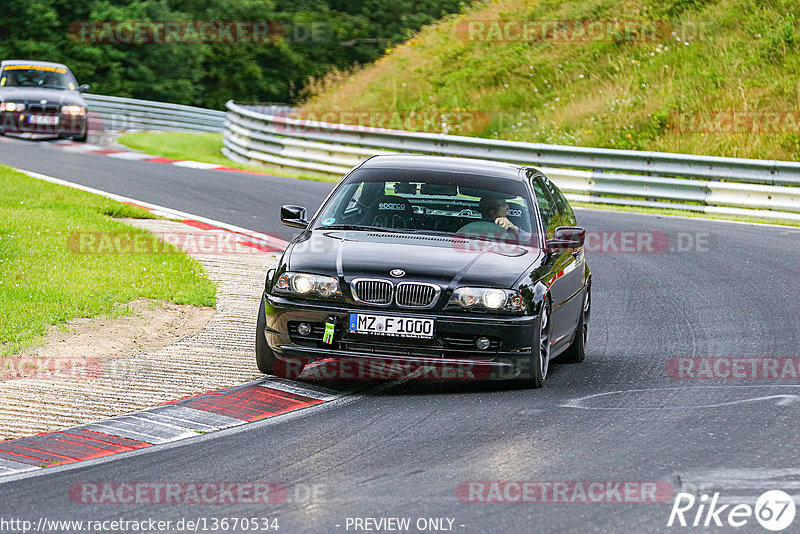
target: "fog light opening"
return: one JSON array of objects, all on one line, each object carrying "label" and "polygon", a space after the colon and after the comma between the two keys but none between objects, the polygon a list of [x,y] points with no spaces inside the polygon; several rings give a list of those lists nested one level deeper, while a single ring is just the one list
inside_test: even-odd
[{"label": "fog light opening", "polygon": [[312,328],[310,324],[305,322],[303,322],[298,325],[298,333],[302,336],[307,336],[311,334]]},{"label": "fog light opening", "polygon": [[476,339],[475,343],[476,347],[480,350],[485,350],[489,348],[491,344],[491,343],[490,339],[484,336],[481,336]]}]

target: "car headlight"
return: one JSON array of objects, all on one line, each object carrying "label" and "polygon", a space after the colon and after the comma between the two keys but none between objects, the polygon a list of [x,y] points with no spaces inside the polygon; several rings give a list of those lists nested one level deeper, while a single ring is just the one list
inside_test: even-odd
[{"label": "car headlight", "polygon": [[341,293],[337,279],[330,276],[319,275],[304,273],[296,273],[288,272],[280,275],[273,286],[273,293],[280,294],[305,297],[315,295],[324,298],[335,298],[341,296]]},{"label": "car headlight", "polygon": [[505,303],[507,298],[504,291],[497,289],[489,289],[484,292],[481,298],[482,303],[487,309],[496,310],[501,308]]},{"label": "car headlight", "polygon": [[20,112],[25,110],[25,105],[20,103],[8,102],[0,102],[0,111],[4,111],[13,112],[17,111]]},{"label": "car headlight", "polygon": [[464,309],[482,309],[488,311],[523,312],[528,308],[522,295],[517,292],[512,290],[493,288],[467,287],[461,287],[456,290],[451,297],[448,306],[453,305],[457,305]]},{"label": "car headlight", "polygon": [[61,111],[62,114],[71,115],[81,115],[85,114],[85,108],[81,106],[73,105],[65,105],[67,106],[62,106]]}]

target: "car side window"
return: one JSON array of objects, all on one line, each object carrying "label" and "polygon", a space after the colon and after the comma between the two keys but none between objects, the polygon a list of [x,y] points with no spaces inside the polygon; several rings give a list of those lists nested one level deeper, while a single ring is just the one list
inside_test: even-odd
[{"label": "car side window", "polygon": [[550,179],[545,179],[545,183],[555,202],[557,209],[561,216],[561,220],[559,222],[559,226],[577,226],[577,221],[574,212],[563,194],[557,186]]},{"label": "car side window", "polygon": [[544,226],[546,230],[546,236],[548,239],[552,238],[559,219],[557,207],[550,193],[547,189],[540,175],[535,175],[531,182],[533,187],[537,202]]}]

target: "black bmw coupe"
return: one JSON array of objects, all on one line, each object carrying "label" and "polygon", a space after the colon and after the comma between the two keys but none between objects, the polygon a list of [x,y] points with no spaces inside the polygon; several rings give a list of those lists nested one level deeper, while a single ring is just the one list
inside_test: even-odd
[{"label": "black bmw coupe", "polygon": [[88,131],[88,124],[86,104],[81,94],[89,89],[88,85],[79,86],[72,72],[64,64],[24,60],[4,60],[0,65],[0,135],[7,133],[29,133],[72,137],[75,141],[86,142]]},{"label": "black bmw coupe", "polygon": [[425,368],[447,369],[434,377],[463,376],[482,379],[516,379],[532,387],[541,387],[547,375],[550,360],[558,356],[562,362],[583,361],[591,306],[591,274],[584,258],[584,229],[577,227],[574,213],[561,192],[545,175],[533,168],[479,160],[425,156],[374,156],[347,173],[309,221],[302,206],[282,206],[281,221],[302,230],[268,272],[257,323],[256,358],[260,372],[297,377],[304,366],[319,360],[379,363],[407,370],[411,376]]}]

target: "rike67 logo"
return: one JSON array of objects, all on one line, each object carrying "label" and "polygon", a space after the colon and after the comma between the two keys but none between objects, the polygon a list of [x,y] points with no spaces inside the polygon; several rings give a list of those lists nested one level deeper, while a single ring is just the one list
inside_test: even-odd
[{"label": "rike67 logo", "polygon": [[667,525],[667,526],[720,527],[741,527],[751,523],[753,518],[764,528],[771,531],[781,531],[789,527],[795,518],[796,506],[792,497],[784,491],[778,490],[770,490],[761,495],[753,506],[744,503],[734,504],[719,504],[720,493],[715,493],[711,496],[704,494],[697,498],[691,493],[677,493]]}]

